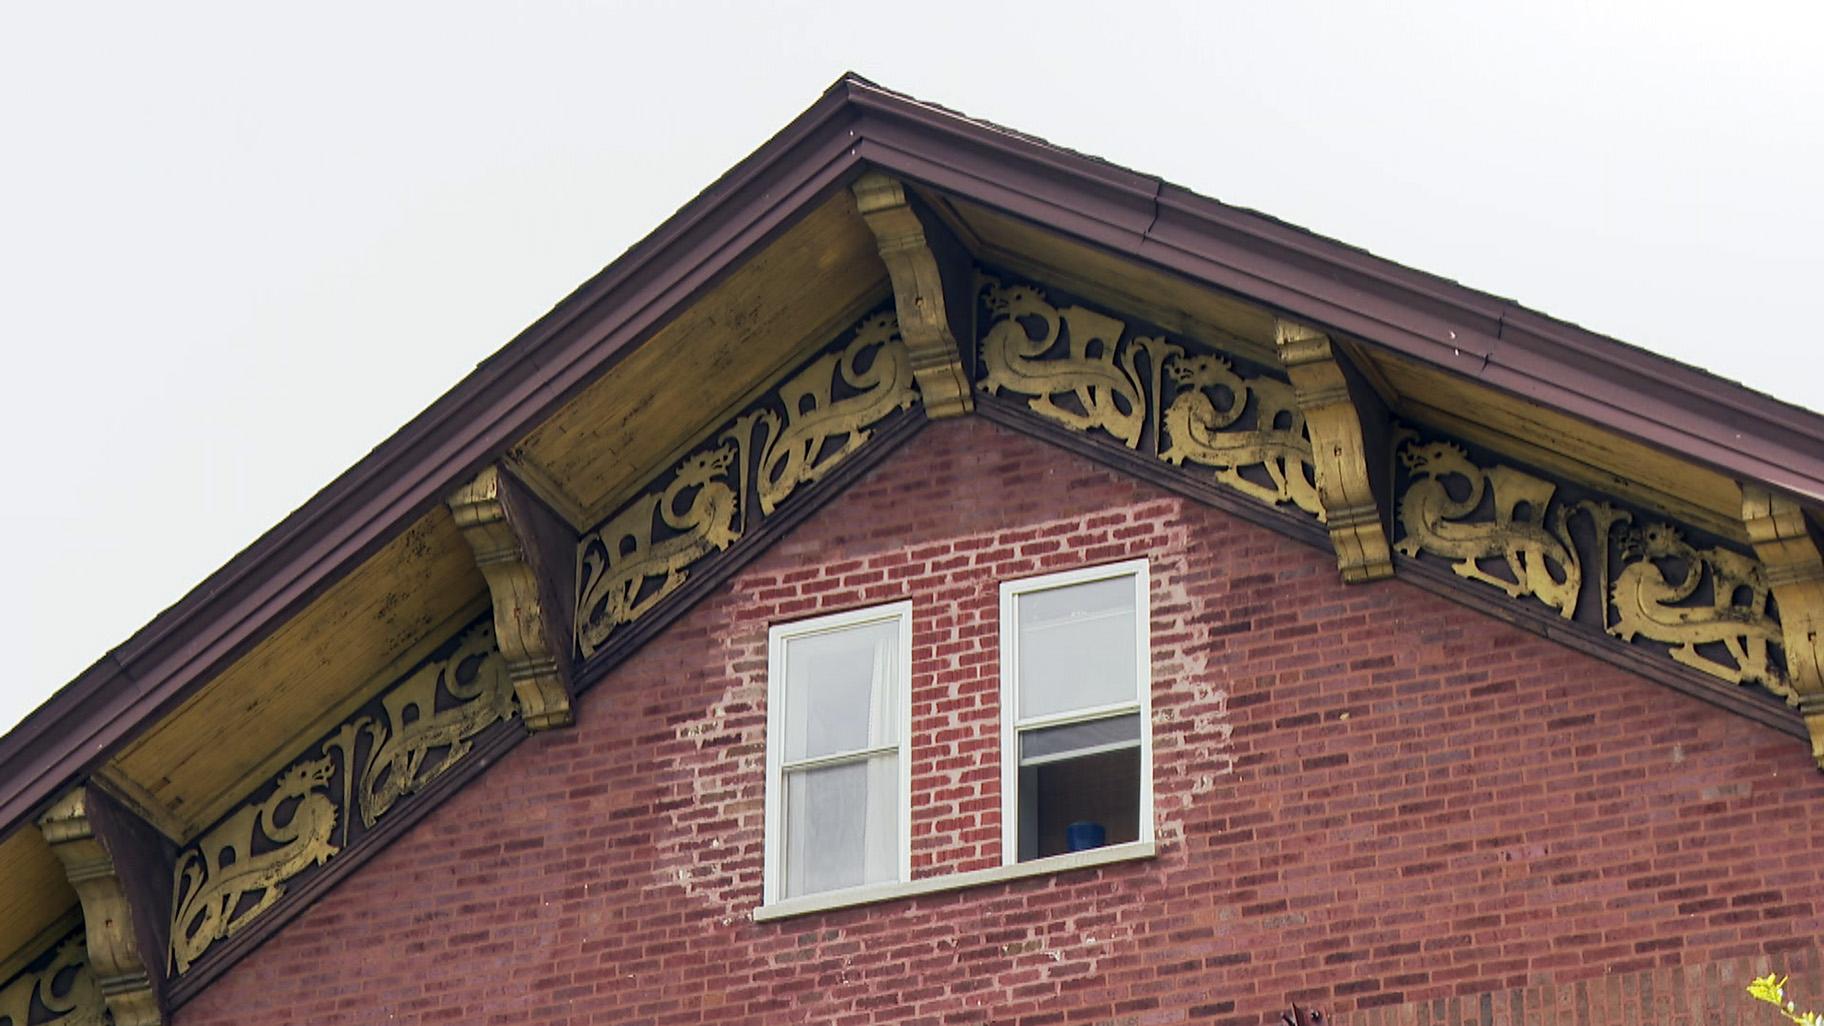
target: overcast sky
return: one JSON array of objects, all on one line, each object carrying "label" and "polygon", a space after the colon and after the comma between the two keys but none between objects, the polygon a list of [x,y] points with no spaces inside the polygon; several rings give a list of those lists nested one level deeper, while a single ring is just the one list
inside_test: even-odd
[{"label": "overcast sky", "polygon": [[1349,4],[968,4],[25,3],[0,6],[0,323],[11,498],[0,509],[11,551],[0,638],[17,657],[0,681],[2,730],[240,550],[806,107],[844,70],[1246,206],[1689,362],[1815,409],[1824,409],[1814,301],[1824,280],[1824,18],[1817,3]]}]

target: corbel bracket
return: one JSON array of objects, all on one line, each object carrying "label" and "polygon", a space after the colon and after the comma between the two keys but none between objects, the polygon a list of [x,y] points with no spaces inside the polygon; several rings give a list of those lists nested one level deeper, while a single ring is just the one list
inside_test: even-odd
[{"label": "corbel bracket", "polygon": [[1788,682],[1792,698],[1810,731],[1813,758],[1824,771],[1824,561],[1816,533],[1810,527],[1798,502],[1755,485],[1742,485],[1744,523],[1779,610]]},{"label": "corbel bracket", "polygon": [[80,899],[90,969],[116,1026],[159,1026],[167,1020],[161,959],[146,960],[146,951],[163,953],[170,872],[170,846],[150,827],[93,787],[78,786],[63,796],[40,817],[37,824]]},{"label": "corbel bracket", "polygon": [[[1283,320],[1276,323],[1276,349],[1293,385],[1312,446],[1317,488],[1343,581],[1353,584],[1392,577],[1393,573],[1387,526],[1386,477],[1371,453],[1369,441],[1383,436],[1386,418],[1377,400],[1364,385],[1353,385],[1342,358],[1324,334],[1306,326]],[[1363,413],[1373,411],[1372,420]]]},{"label": "corbel bracket", "polygon": [[575,529],[510,473],[496,464],[485,469],[446,499],[456,524],[473,551],[476,564],[487,581],[491,596],[496,637],[514,686],[526,728],[534,732],[574,722],[567,605],[563,597],[571,594],[572,554],[578,541]]},{"label": "corbel bracket", "polygon": [[928,417],[938,419],[972,412],[972,391],[959,338],[966,346],[973,338],[973,267],[966,252],[937,218],[921,210],[899,182],[873,171],[864,174],[851,186],[861,215],[876,238],[879,255],[887,267],[894,291],[899,326]]}]

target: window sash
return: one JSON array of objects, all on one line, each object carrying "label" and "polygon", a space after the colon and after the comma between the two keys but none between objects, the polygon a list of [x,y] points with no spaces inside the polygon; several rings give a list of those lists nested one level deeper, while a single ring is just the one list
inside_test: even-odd
[{"label": "window sash", "polygon": [[[1152,775],[1150,575],[1146,558],[1002,582],[1000,598],[1001,756],[1002,864],[1010,866],[1020,864],[1020,770],[1094,754],[1089,749],[1027,763],[1020,759],[1021,736],[1033,730],[1135,714],[1139,720],[1139,751],[1138,840],[1149,843],[1154,840]],[[1020,642],[1019,597],[1034,592],[1120,578],[1131,580],[1135,637],[1134,699],[1025,717],[1020,715]],[[1097,751],[1128,750],[1137,745],[1126,741]]]},{"label": "window sash", "polygon": [[[893,822],[876,826],[891,831],[890,873],[875,874],[876,864],[863,870],[864,886],[910,881],[911,603],[901,602],[773,626],[769,631],[766,758],[763,905],[813,894],[835,893],[848,887],[806,892],[792,889],[794,839],[787,836],[789,823],[788,793],[794,778],[805,778],[819,770],[839,769],[846,765],[883,766],[869,782],[867,800],[850,814],[866,827],[869,816],[884,811]],[[890,623],[896,626],[884,678],[874,684],[885,692],[885,706],[869,710],[877,721],[869,731],[870,739],[895,738],[861,747],[795,759],[785,758],[790,727],[787,705],[789,644],[797,639]],[[803,866],[803,848],[799,844],[799,865]]]}]

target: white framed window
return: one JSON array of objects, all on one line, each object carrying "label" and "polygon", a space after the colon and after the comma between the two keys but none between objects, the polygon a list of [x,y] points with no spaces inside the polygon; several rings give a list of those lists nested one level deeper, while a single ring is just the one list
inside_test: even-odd
[{"label": "white framed window", "polygon": [[1002,582],[1000,593],[1003,863],[1008,865],[1096,847],[1153,840],[1151,773],[1149,579],[1145,559]]},{"label": "white framed window", "polygon": [[764,905],[817,894],[910,881],[910,668],[911,602],[900,602],[771,627],[769,635]]}]

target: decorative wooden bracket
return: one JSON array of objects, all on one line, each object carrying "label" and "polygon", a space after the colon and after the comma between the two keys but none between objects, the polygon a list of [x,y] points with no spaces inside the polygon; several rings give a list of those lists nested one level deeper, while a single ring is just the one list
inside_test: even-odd
[{"label": "decorative wooden bracket", "polygon": [[1388,488],[1385,460],[1371,458],[1370,453],[1385,453],[1384,440],[1386,417],[1377,399],[1365,385],[1353,384],[1342,357],[1333,350],[1329,337],[1309,327],[1282,320],[1276,324],[1277,351],[1291,381],[1310,438],[1317,488],[1343,580],[1353,584],[1392,577],[1393,571],[1387,526]]},{"label": "decorative wooden bracket", "polygon": [[974,335],[974,270],[966,252],[937,218],[922,211],[900,183],[876,172],[867,172],[852,187],[861,214],[875,236],[879,252],[892,280],[900,329],[927,415],[933,420],[972,412],[973,401],[969,370],[964,365],[965,350],[957,344],[971,345]]},{"label": "decorative wooden bracket", "polygon": [[446,501],[492,593],[495,633],[529,732],[573,723],[570,648],[569,597],[573,589],[573,554],[577,544],[577,531],[498,464],[483,469],[472,482],[454,491]]},{"label": "decorative wooden bracket", "polygon": [[78,786],[58,800],[37,823],[80,899],[90,968],[116,1026],[158,1026],[165,1021],[165,982],[161,958],[146,959],[146,952],[163,953],[170,879],[170,847],[157,832],[95,788]]},{"label": "decorative wooden bracket", "polygon": [[1779,613],[1788,687],[1810,733],[1813,758],[1824,771],[1824,560],[1816,533],[1809,527],[1802,507],[1795,501],[1755,485],[1742,486],[1744,524],[1755,551],[1765,567],[1766,584],[1771,588]]}]

